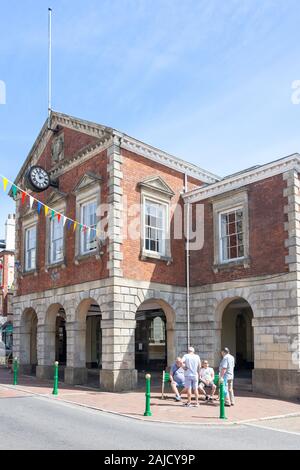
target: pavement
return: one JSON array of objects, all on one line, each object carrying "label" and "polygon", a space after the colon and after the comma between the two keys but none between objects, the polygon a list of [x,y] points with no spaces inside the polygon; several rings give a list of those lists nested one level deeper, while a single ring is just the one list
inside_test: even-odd
[{"label": "pavement", "polygon": [[[11,372],[3,367],[0,371],[0,399],[19,399],[31,397],[39,397],[50,400],[83,407],[95,410],[150,422],[171,423],[185,425],[192,425],[225,426],[245,423],[263,426],[271,424],[275,430],[279,425],[279,430],[290,432],[300,433],[300,402],[287,401],[268,397],[249,392],[237,392],[236,397],[236,405],[226,409],[227,421],[219,420],[219,403],[209,404],[202,400],[199,407],[184,408],[181,403],[175,402],[172,393],[167,393],[166,399],[161,399],[159,387],[153,387],[151,391],[151,405],[152,417],[144,417],[145,405],[145,391],[141,389],[132,392],[114,393],[103,392],[96,389],[76,386],[70,386],[60,383],[58,396],[52,396],[53,385],[50,381],[42,380],[27,376],[20,376],[17,387],[12,385],[13,379]],[[284,424],[279,420],[284,420]]]}]

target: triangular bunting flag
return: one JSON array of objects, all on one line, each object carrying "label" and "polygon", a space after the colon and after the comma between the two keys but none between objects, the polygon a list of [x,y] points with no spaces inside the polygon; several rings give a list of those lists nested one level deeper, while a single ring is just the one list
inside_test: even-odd
[{"label": "triangular bunting flag", "polygon": [[8,179],[4,177],[3,178],[3,185],[4,191],[6,191],[8,183]]},{"label": "triangular bunting flag", "polygon": [[73,230],[75,231],[77,227],[77,222],[74,222],[74,225]]},{"label": "triangular bunting flag", "polygon": [[18,191],[16,186],[14,185],[13,184],[11,189],[13,194],[14,199],[15,197],[16,199],[17,193]]},{"label": "triangular bunting flag", "polygon": [[32,209],[34,202],[34,198],[31,196],[29,196],[30,204],[30,209]]},{"label": "triangular bunting flag", "polygon": [[38,201],[38,205],[37,210],[38,210],[38,214],[40,214],[42,207],[42,205],[40,201]]},{"label": "triangular bunting flag", "polygon": [[22,196],[21,194],[22,200],[22,204],[24,204],[26,199],[27,194],[23,191],[22,192]]},{"label": "triangular bunting flag", "polygon": [[59,213],[57,213],[57,218],[59,224],[61,220],[61,214]]},{"label": "triangular bunting flag", "polygon": [[70,227],[71,228],[73,222],[71,222],[73,221],[69,219],[67,227],[69,231]]},{"label": "triangular bunting flag", "polygon": [[63,226],[65,226],[67,221],[67,219],[64,215],[63,217]]},{"label": "triangular bunting flag", "polygon": [[49,211],[49,207],[45,205],[44,208],[45,216],[47,216]]}]

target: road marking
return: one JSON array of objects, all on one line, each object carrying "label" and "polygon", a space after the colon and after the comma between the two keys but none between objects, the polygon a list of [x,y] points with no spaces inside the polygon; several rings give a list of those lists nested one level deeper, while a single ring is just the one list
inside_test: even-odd
[{"label": "road marking", "polygon": [[287,431],[287,430],[270,427],[258,425],[252,424],[247,423],[249,424],[244,423],[244,426],[257,428],[266,430],[270,431],[274,431],[287,434],[295,435],[300,436],[300,432]]}]

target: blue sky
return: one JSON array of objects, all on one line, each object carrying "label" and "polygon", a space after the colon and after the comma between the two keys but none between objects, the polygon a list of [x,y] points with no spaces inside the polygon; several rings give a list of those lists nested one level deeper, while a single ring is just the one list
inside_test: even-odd
[{"label": "blue sky", "polygon": [[[6,83],[7,103],[0,106],[0,172],[13,179],[29,151],[47,115],[47,7],[53,7],[53,54],[54,66],[53,89],[53,109],[111,126],[203,167],[222,176],[247,167],[273,160],[300,150],[300,106],[291,103],[292,82],[300,78],[300,2],[296,0],[135,0],[46,0],[0,0],[0,79]],[[7,213],[13,208],[8,197],[0,194],[1,201],[0,222],[0,237],[3,236],[3,223]]]}]

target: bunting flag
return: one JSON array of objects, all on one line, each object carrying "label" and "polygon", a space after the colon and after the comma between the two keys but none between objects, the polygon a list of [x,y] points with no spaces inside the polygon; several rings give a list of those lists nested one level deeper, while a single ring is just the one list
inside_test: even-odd
[{"label": "bunting flag", "polygon": [[100,236],[99,232],[100,231],[93,227],[90,227],[70,218],[51,208],[37,199],[27,192],[16,185],[7,178],[0,174],[0,177],[2,180],[4,192],[6,192],[8,185],[11,185],[9,193],[10,195],[10,192],[15,200],[19,194],[21,197],[21,201],[22,205],[25,205],[26,201],[29,200],[29,205],[30,209],[33,209],[36,202],[36,209],[39,215],[41,215],[43,207],[44,211],[44,215],[48,217],[49,211],[51,215],[51,220],[57,218],[58,223],[62,222],[64,228],[67,224],[67,229],[69,230],[73,227],[74,233],[77,228],[82,232],[91,234],[91,231],[95,232],[98,238]]}]

